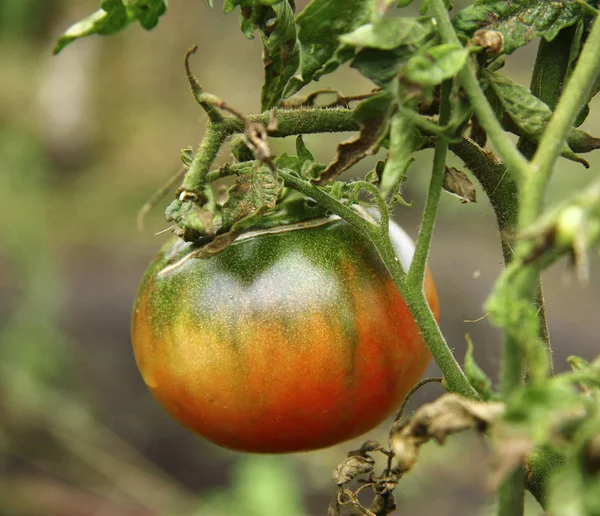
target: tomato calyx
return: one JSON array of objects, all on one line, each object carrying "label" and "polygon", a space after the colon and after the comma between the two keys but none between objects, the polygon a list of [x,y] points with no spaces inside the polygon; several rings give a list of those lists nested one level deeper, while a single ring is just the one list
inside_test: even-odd
[{"label": "tomato calyx", "polygon": [[310,225],[316,221],[326,220],[329,215],[326,209],[294,191],[286,191],[279,202],[269,211],[261,209],[256,213],[232,225],[224,223],[227,219],[227,215],[223,213],[215,215],[214,208],[203,206],[197,201],[198,197],[194,195],[180,195],[178,200],[173,202],[167,211],[167,220],[176,222],[175,234],[187,242],[192,243],[194,256],[200,258],[208,258],[222,251],[230,245],[237,239],[254,232],[287,226],[302,225],[306,224]]}]

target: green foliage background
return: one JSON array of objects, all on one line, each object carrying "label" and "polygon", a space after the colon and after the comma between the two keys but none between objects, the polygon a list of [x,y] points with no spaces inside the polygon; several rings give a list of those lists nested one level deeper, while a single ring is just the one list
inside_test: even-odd
[{"label": "green foliage background", "polygon": [[[183,54],[193,43],[200,46],[193,66],[204,87],[249,114],[261,110],[262,69],[259,39],[249,43],[239,31],[237,16],[226,16],[196,0],[172,1],[167,14],[151,33],[136,26],[112,38],[89,37],[52,58],[53,43],[67,26],[97,8],[97,0],[0,0],[0,402],[0,513],[9,515],[42,514],[72,515],[93,514],[103,508],[110,514],[287,515],[322,514],[334,490],[329,474],[353,444],[293,457],[246,456],[221,450],[186,432],[164,414],[148,394],[135,367],[129,343],[129,311],[141,273],[166,236],[152,236],[165,228],[161,205],[149,216],[144,234],[135,229],[137,209],[178,167],[180,148],[198,143],[206,119],[191,97],[183,70]],[[499,359],[499,333],[482,319],[481,307],[502,262],[493,215],[481,194],[479,205],[462,205],[450,195],[443,198],[430,261],[441,295],[442,329],[459,357],[464,356],[464,333],[472,334],[478,363],[486,370],[496,370]],[[487,462],[485,451],[459,436],[443,448],[426,447],[425,460],[400,484],[398,496],[404,514],[474,514],[489,499],[483,479]],[[585,345],[597,342],[600,332],[598,279],[588,287],[579,285],[562,265],[545,273],[546,299],[558,369],[566,369],[565,356],[575,353],[592,360],[596,352]],[[590,171],[563,159],[553,181],[550,198],[585,185],[600,164],[600,156],[589,154]],[[349,95],[368,91],[372,85],[346,66],[320,81]],[[404,196],[422,206],[431,153],[425,153],[411,170]],[[527,85],[535,52],[535,44],[511,55],[507,72],[516,81]],[[319,162],[328,162],[341,136],[304,138]],[[394,215],[415,236],[420,211],[399,206]],[[595,100],[584,128],[594,134],[600,134],[599,107]],[[439,391],[432,387],[416,395],[413,407]],[[274,152],[292,151],[294,139],[275,143]],[[597,259],[592,260],[592,278],[599,276]],[[385,428],[368,437],[384,439]],[[467,466],[456,472],[453,466],[459,461]]]}]

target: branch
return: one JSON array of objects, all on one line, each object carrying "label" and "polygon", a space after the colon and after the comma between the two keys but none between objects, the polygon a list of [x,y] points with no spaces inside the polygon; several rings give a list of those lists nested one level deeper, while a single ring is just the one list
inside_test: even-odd
[{"label": "branch", "polygon": [[[497,118],[482,90],[474,70],[469,63],[457,75],[460,84],[468,96],[474,111],[480,123],[484,128],[509,170],[516,178],[521,179],[527,175],[528,163],[515,146],[506,136],[505,132]],[[461,45],[452,25],[445,5],[444,0],[431,0],[429,5],[437,22],[440,34],[445,42],[457,45]]]},{"label": "branch", "polygon": [[[433,163],[433,167],[422,220],[415,251],[408,275],[408,281],[413,288],[423,288],[426,266],[441,193],[444,179],[445,167],[449,141],[447,136],[442,133],[437,137]],[[450,97],[452,81],[445,81],[442,85],[439,121],[440,126],[445,126],[450,119]]]}]

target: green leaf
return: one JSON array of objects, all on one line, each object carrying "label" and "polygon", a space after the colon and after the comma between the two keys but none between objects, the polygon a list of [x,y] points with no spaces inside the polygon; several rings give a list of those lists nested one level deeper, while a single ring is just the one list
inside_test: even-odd
[{"label": "green leaf", "polygon": [[305,85],[336,69],[339,65],[351,58],[354,54],[353,48],[346,46],[339,41],[339,36],[350,32],[371,19],[374,9],[372,0],[312,0],[298,16],[296,20],[300,45],[300,69],[298,74],[291,78],[286,87],[284,93],[285,99],[295,93]]},{"label": "green leaf", "polygon": [[306,162],[314,162],[315,160],[311,152],[307,148],[304,143],[302,135],[298,135],[296,141],[296,151],[301,167]]},{"label": "green leaf", "polygon": [[465,374],[470,383],[482,398],[485,401],[492,399],[494,395],[491,387],[492,383],[490,379],[483,370],[479,367],[474,358],[473,353],[473,344],[469,335],[467,335],[467,349],[464,361],[464,368]]},{"label": "green leaf", "polygon": [[283,179],[275,178],[270,170],[266,166],[261,166],[251,173],[239,176],[234,185],[227,191],[227,198],[223,206],[222,218],[223,228],[231,228],[242,221],[275,207],[277,199],[283,188]]},{"label": "green leaf", "polygon": [[403,46],[416,46],[421,44],[432,35],[434,28],[431,19],[425,20],[414,18],[391,18],[361,26],[352,32],[341,36],[340,41],[346,44],[358,47],[373,48],[384,50],[391,50]]},{"label": "green leaf", "polygon": [[187,147],[186,149],[182,149],[181,152],[181,160],[184,166],[188,167],[188,168],[192,165],[194,157],[194,152],[192,148],[193,147]]},{"label": "green leaf", "polygon": [[439,84],[445,80],[455,76],[466,65],[469,54],[467,50],[456,44],[443,44],[431,48],[415,55],[409,59],[404,69],[403,74],[406,79],[416,84],[424,86],[434,86]]},{"label": "green leaf", "polygon": [[296,29],[293,10],[287,0],[273,6],[275,18],[268,21],[267,25],[261,28],[261,39],[263,46],[263,59],[265,75],[264,84],[262,88],[261,98],[262,112],[275,106],[282,97],[285,86],[297,70],[300,62],[300,51],[296,36]]},{"label": "green leaf", "polygon": [[275,162],[277,169],[288,169],[299,175],[301,171],[301,164],[299,158],[296,156],[290,155],[286,153],[283,153],[276,157]]},{"label": "green leaf", "polygon": [[[226,15],[231,12],[239,5],[241,11],[240,18],[240,26],[243,33],[249,40],[254,38],[253,33],[257,27],[264,27],[267,23],[269,18],[273,17],[273,11],[269,8],[285,0],[225,0],[223,6],[223,11]],[[286,0],[291,4],[295,2],[292,0]]]},{"label": "green leaf", "polygon": [[402,184],[406,179],[406,171],[414,159],[413,155],[419,149],[422,144],[422,139],[413,123],[400,111],[396,111],[392,117],[390,123],[389,152],[382,174],[380,188],[383,196],[385,197],[400,190]]},{"label": "green leaf", "polygon": [[[492,90],[509,120],[504,119],[503,122],[506,129],[523,136],[534,142],[538,142],[551,118],[552,112],[548,105],[533,95],[528,88],[513,82],[510,78],[498,73],[486,73]],[[575,154],[575,148],[580,152],[587,152],[600,147],[600,141],[584,132],[577,129],[572,129],[563,148],[561,155],[567,159],[581,163],[587,166],[587,162]]]},{"label": "green leaf", "polygon": [[560,30],[577,22],[581,15],[581,8],[576,1],[567,0],[561,1],[519,0],[477,0],[475,4],[460,11],[453,19],[453,23],[457,31],[469,37],[477,30],[481,29],[492,30],[502,33],[504,40],[503,52],[509,54],[540,36],[551,42]]},{"label": "green leaf", "polygon": [[351,67],[357,69],[363,76],[368,78],[374,82],[378,86],[385,87],[397,77],[402,67],[408,60],[412,54],[410,47],[400,47],[391,51],[387,51],[369,48],[365,48],[358,53],[351,63]]},{"label": "green leaf", "polygon": [[144,29],[149,30],[157,25],[159,17],[166,12],[168,0],[102,0],[98,11],[71,26],[56,42],[53,53],[57,54],[74,40],[94,34],[107,35],[120,31],[133,21],[137,20]]}]

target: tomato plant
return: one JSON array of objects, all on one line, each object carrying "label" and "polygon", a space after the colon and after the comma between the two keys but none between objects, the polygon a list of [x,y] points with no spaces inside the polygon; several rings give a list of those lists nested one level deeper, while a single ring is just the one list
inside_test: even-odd
[{"label": "tomato plant", "polygon": [[[134,346],[142,374],[159,401],[182,422],[215,442],[244,451],[287,451],[317,448],[360,434],[377,423],[396,406],[425,367],[429,350],[442,374],[447,395],[422,408],[407,421],[393,423],[387,449],[371,440],[349,455],[334,473],[339,490],[329,513],[339,515],[346,505],[362,514],[386,516],[396,508],[392,490],[417,461],[419,447],[432,438],[441,443],[447,435],[470,428],[486,434],[497,457],[493,478],[499,516],[522,515],[526,487],[549,514],[600,515],[600,433],[600,363],[569,357],[570,372],[555,374],[540,273],[563,256],[570,256],[580,279],[588,279],[587,249],[600,241],[600,182],[596,182],[551,209],[544,208],[545,193],[559,157],[590,167],[580,154],[600,148],[600,140],[578,128],[589,114],[589,103],[600,90],[600,25],[597,0],[542,2],[527,0],[479,0],[451,15],[453,7],[448,0],[421,0],[419,16],[406,16],[412,0],[311,0],[302,6],[294,0],[224,0],[224,13],[240,8],[242,32],[251,39],[256,31],[263,46],[264,80],[259,114],[245,115],[230,101],[204,91],[192,72],[187,51],[185,69],[194,98],[206,114],[207,124],[200,146],[182,151],[183,180],[165,214],[179,240],[167,245],[149,269],[139,292],[133,322]],[[484,306],[492,321],[504,331],[498,387],[473,360],[472,342],[461,367],[437,324],[435,294],[426,270],[441,193],[445,189],[469,204],[480,186],[495,214],[505,267]],[[389,221],[392,207],[412,205],[403,199],[403,186],[416,153],[433,148],[433,164],[412,264],[398,258],[397,228]],[[57,52],[79,37],[115,32],[135,21],[150,30],[167,10],[167,0],[102,1],[100,11],[70,28],[56,45]],[[369,91],[349,96],[326,88],[295,95],[347,62],[375,86]],[[499,73],[513,52],[540,38],[530,89]],[[264,226],[265,221],[288,206],[290,190],[339,220],[316,223],[313,215]],[[327,164],[317,163],[301,135],[352,132],[355,136],[340,143]],[[360,180],[343,182],[342,173],[380,151],[385,155],[371,171],[362,170]],[[295,154],[277,153],[270,140],[297,135]],[[228,163],[216,168],[213,163],[228,140],[232,151]],[[388,456],[383,473],[373,475],[375,450]],[[469,173],[447,166],[450,151],[460,159]],[[368,510],[357,496],[368,487],[375,495]],[[213,184],[226,177],[230,182],[223,198]],[[349,483],[362,474],[364,482],[353,491]],[[334,102],[321,102],[322,96],[335,93]],[[568,497],[555,486],[568,485]]]},{"label": "tomato plant", "polygon": [[[418,381],[431,357],[419,329],[375,249],[365,236],[337,217],[311,219],[247,232],[221,253],[209,259],[185,259],[194,246],[179,239],[167,243],[147,271],[135,304],[132,326],[134,352],[144,379],[158,401],[180,422],[215,443],[238,450],[257,452],[288,452],[325,447],[367,432],[398,407],[408,390]],[[394,223],[391,230],[398,256],[407,268],[415,248],[406,233]],[[438,315],[437,295],[432,280],[428,275],[425,287],[432,310]]]}]

